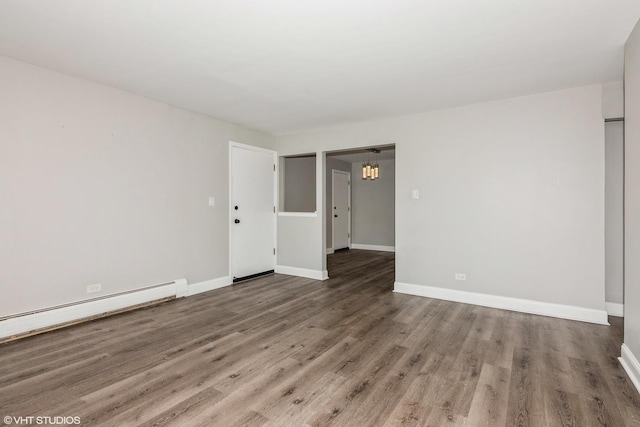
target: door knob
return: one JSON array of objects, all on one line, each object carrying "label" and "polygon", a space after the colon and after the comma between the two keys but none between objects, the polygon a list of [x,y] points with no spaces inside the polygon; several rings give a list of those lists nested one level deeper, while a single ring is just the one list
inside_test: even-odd
[{"label": "door knob", "polygon": [[240,222],[240,220],[239,219],[235,219],[234,222],[235,224],[239,224]]},{"label": "door knob", "polygon": [[339,217],[337,216],[339,215],[334,215],[335,218]]},{"label": "door knob", "polygon": [[238,210],[239,209],[237,205],[233,208],[236,210]]}]

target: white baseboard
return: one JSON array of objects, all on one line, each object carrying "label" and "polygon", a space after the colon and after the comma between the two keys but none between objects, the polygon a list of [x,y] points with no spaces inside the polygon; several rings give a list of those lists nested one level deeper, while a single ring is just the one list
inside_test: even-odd
[{"label": "white baseboard", "polygon": [[618,359],[621,364],[630,378],[637,390],[640,392],[640,363],[628,347],[623,342],[621,349],[621,357]]},{"label": "white baseboard", "polygon": [[450,289],[395,282],[394,287],[394,292],[477,305],[514,311],[581,321],[599,324],[608,325],[607,314],[606,310],[598,310],[580,307],[507,297],[476,293]]},{"label": "white baseboard", "polygon": [[220,288],[228,286],[233,283],[231,277],[227,276],[219,278],[201,282],[192,284],[188,286],[187,292],[185,296],[190,296]]},{"label": "white baseboard", "polygon": [[352,249],[369,250],[376,251],[395,252],[395,246],[394,246],[373,245],[352,243],[351,246]]},{"label": "white baseboard", "polygon": [[174,282],[176,286],[176,291],[175,295],[177,299],[178,298],[186,297],[188,293],[188,284],[186,279],[179,279]]},{"label": "white baseboard", "polygon": [[334,253],[334,249],[332,248],[327,248],[326,251],[327,256],[328,254],[332,254]]},{"label": "white baseboard", "polygon": [[619,303],[606,302],[605,304],[605,308],[608,315],[618,317],[623,317],[624,315],[624,305]]},{"label": "white baseboard", "polygon": [[275,273],[296,276],[314,279],[317,280],[324,280],[328,279],[328,271],[326,270],[322,271],[318,270],[314,270],[287,266],[277,265],[275,268]]},{"label": "white baseboard", "polygon": [[27,314],[8,317],[0,321],[0,338],[6,338],[52,327],[92,317],[138,305],[166,298],[175,297],[186,293],[187,283],[186,279],[179,279],[171,283],[160,286],[147,287],[129,292],[102,296],[87,300],[48,309],[35,311]]}]

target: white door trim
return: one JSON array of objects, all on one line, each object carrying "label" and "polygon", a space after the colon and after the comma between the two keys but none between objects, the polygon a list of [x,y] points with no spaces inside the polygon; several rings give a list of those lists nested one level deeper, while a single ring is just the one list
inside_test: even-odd
[{"label": "white door trim", "polygon": [[228,216],[227,220],[228,230],[229,277],[233,279],[233,265],[232,234],[231,219],[233,215],[233,195],[232,191],[233,185],[232,156],[233,148],[240,148],[273,155],[274,173],[274,186],[273,203],[274,207],[273,222],[274,222],[273,245],[275,251],[273,263],[274,269],[277,264],[277,218],[278,194],[278,160],[276,151],[255,146],[229,141],[228,158]]},{"label": "white door trim", "polygon": [[331,250],[335,249],[335,225],[333,209],[335,205],[335,174],[342,174],[347,176],[348,182],[347,188],[348,196],[348,210],[347,208],[348,216],[348,247],[351,248],[351,183],[350,185],[351,177],[351,173],[339,170],[332,169],[332,196],[331,207],[332,233],[332,245]]}]

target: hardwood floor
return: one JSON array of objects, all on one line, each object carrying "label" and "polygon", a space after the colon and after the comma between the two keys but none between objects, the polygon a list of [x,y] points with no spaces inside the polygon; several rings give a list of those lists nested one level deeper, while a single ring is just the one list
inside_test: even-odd
[{"label": "hardwood floor", "polygon": [[640,425],[640,397],[617,360],[622,342],[622,319],[612,318],[609,327],[391,293],[394,279],[394,254],[353,250],[328,256],[331,279],[321,282],[281,275],[269,276],[222,289],[0,345],[0,416],[79,416],[83,425],[107,425],[326,426],[416,426],[629,426]]}]

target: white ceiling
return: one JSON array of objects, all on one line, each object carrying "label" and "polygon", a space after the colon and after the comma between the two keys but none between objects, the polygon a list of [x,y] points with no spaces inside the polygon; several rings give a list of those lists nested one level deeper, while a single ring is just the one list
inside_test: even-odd
[{"label": "white ceiling", "polygon": [[122,89],[236,123],[275,134],[410,113],[520,95],[622,79],[623,44],[640,16],[640,1],[636,0],[173,0],[1,0],[0,5],[0,54]]}]

